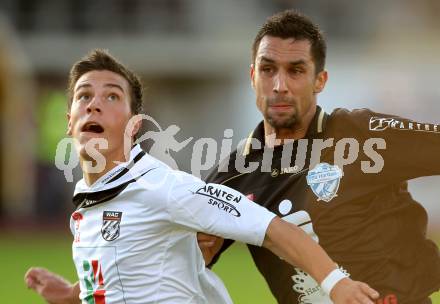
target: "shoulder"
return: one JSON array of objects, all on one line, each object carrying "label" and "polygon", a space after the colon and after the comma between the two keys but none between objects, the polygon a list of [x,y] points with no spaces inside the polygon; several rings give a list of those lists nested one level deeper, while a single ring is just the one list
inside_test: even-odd
[{"label": "shoulder", "polygon": [[375,115],[375,112],[370,109],[366,108],[355,109],[351,110],[344,108],[335,108],[329,116],[329,119],[336,120],[336,121],[341,120],[351,120],[360,118],[365,117],[370,117]]},{"label": "shoulder", "polygon": [[332,136],[348,136],[346,137],[360,136],[364,134],[370,130],[370,125],[373,118],[379,116],[383,116],[383,114],[379,114],[367,108],[355,109],[351,110],[344,108],[336,108],[328,117],[326,125],[327,133]]}]

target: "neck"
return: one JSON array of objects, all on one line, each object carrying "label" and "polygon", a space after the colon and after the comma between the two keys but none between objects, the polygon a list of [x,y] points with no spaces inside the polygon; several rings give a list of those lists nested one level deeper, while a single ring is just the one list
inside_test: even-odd
[{"label": "neck", "polygon": [[113,153],[106,151],[100,151],[101,155],[95,158],[86,157],[88,158],[80,157],[80,162],[83,173],[83,177],[85,182],[89,186],[93,185],[96,181],[118,165],[121,162],[125,162],[129,160],[129,154],[124,156],[124,152],[118,150]]},{"label": "neck", "polygon": [[316,112],[316,106],[311,106],[308,112],[302,117],[301,121],[290,128],[285,128],[277,129],[272,126],[264,119],[264,130],[266,142],[266,146],[271,147],[282,145],[284,141],[289,139],[292,140],[300,139],[305,137]]}]

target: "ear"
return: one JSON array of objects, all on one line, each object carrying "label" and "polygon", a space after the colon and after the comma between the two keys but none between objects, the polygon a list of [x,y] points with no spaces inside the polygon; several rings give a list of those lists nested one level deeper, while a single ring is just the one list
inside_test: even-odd
[{"label": "ear", "polygon": [[317,76],[316,77],[314,87],[314,93],[316,94],[322,92],[325,86],[328,79],[328,72],[324,70],[320,72],[319,72]]},{"label": "ear", "polygon": [[131,130],[131,134],[129,134],[132,138],[138,133],[142,125],[142,116],[139,114],[135,115],[133,118],[132,124],[133,122],[133,128]]},{"label": "ear", "polygon": [[72,136],[72,128],[71,117],[70,113],[66,113],[66,115],[68,122],[66,134],[70,136]]},{"label": "ear", "polygon": [[254,90],[255,88],[255,65],[253,62],[250,66],[250,73],[251,85]]}]

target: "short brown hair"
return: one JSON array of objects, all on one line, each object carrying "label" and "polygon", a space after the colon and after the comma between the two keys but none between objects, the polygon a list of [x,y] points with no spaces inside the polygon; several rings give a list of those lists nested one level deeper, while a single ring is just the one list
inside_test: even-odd
[{"label": "short brown hair", "polygon": [[285,39],[292,38],[296,40],[308,40],[311,44],[311,49],[312,57],[315,63],[316,73],[320,72],[324,69],[326,56],[326,43],[322,33],[317,25],[312,22],[309,18],[294,10],[286,10],[269,17],[259,30],[254,40],[252,48],[252,61],[255,63],[257,52],[261,41],[264,36],[270,36]]},{"label": "short brown hair", "polygon": [[130,89],[131,105],[130,103],[131,110],[133,114],[138,114],[142,112],[143,96],[143,90],[142,85],[138,76],[127,68],[112,56],[111,56],[107,50],[95,49],[79,61],[74,64],[70,70],[68,84],[68,108],[70,109],[73,99],[74,91],[74,87],[79,78],[86,73],[96,70],[99,71],[105,70],[113,72],[120,75],[126,79],[129,85]]}]

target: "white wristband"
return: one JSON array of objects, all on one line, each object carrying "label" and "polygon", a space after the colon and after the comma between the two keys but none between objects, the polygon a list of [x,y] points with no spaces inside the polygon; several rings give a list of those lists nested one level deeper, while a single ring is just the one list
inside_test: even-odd
[{"label": "white wristband", "polygon": [[322,289],[326,294],[330,295],[330,293],[334,286],[341,280],[348,277],[347,275],[343,273],[340,269],[334,269],[334,270],[330,272],[324,280],[320,284]]}]

